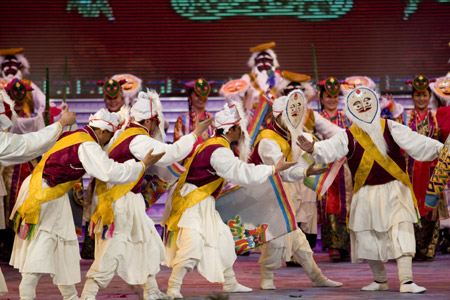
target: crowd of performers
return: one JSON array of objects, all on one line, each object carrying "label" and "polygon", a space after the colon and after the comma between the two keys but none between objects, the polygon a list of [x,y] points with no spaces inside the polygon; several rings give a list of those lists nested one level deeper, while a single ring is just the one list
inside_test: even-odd
[{"label": "crowd of performers", "polygon": [[[64,103],[58,107],[48,103],[39,88],[24,77],[30,70],[22,48],[0,50],[1,79],[0,84],[0,168],[0,221],[2,254],[21,274],[20,299],[34,299],[41,274],[50,274],[65,299],[79,299],[75,284],[81,282],[79,246],[70,199],[85,173],[92,176],[85,197],[83,215],[87,228],[85,244],[94,260],[87,274],[80,300],[95,299],[100,288],[106,288],[116,274],[130,285],[142,285],[145,299],[163,299],[182,298],[182,284],[185,274],[196,268],[207,281],[223,283],[223,291],[228,293],[251,292],[251,288],[238,284],[233,270],[236,254],[252,248],[260,251],[260,289],[276,289],[273,281],[275,270],[285,262],[301,265],[315,287],[340,287],[342,283],[326,278],[315,262],[313,256],[319,222],[323,250],[328,249],[330,260],[367,261],[375,280],[360,290],[380,291],[389,289],[383,262],[396,258],[401,293],[421,293],[427,290],[413,282],[412,259],[429,260],[434,258],[438,241],[440,220],[448,218],[447,202],[442,192],[432,206],[426,200],[428,183],[449,132],[447,104],[450,100],[450,76],[431,80],[422,74],[411,80],[413,109],[407,111],[391,97],[380,97],[374,82],[369,77],[353,76],[340,81],[333,76],[319,82],[317,93],[307,75],[288,71],[281,71],[272,42],[251,48],[250,72],[222,86],[220,93],[226,100],[225,107],[214,115],[205,109],[211,88],[207,80],[202,78],[188,83],[188,111],[176,120],[173,143],[165,143],[167,127],[158,93],[153,90],[142,91],[140,79],[130,74],[115,75],[103,83],[105,107],[90,116],[88,126],[70,131],[77,118]],[[276,224],[268,223],[256,208],[253,215],[259,230],[266,230],[264,240],[260,235],[239,245],[236,233],[240,229],[223,220],[216,208],[216,199],[232,186],[242,187],[240,196],[272,179],[278,179],[292,217],[290,230],[275,233]],[[163,182],[169,194],[161,224],[164,228],[163,240],[145,209],[157,199],[157,192],[148,199],[142,189],[146,180]],[[160,291],[155,278],[162,263],[172,269],[166,293]],[[321,111],[311,110],[310,101],[320,99]],[[320,187],[310,184],[327,177],[329,185]],[[0,271],[0,294],[8,292]],[[339,98],[344,100],[344,111],[338,111]],[[174,177],[170,168],[178,168],[180,174]],[[277,201],[269,194],[269,202]]]}]

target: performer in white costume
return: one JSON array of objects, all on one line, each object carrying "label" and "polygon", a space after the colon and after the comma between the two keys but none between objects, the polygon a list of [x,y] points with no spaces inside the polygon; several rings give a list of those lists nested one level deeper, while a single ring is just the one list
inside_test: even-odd
[{"label": "performer in white costume", "polygon": [[[301,180],[294,183],[288,183],[292,198],[296,211],[295,217],[300,227],[306,235],[311,247],[315,248],[317,237],[317,194],[312,190],[306,187]],[[304,94],[309,107],[317,96],[316,92],[310,81],[311,77],[305,74],[291,72],[286,70],[282,72],[282,79],[277,88],[277,94],[280,96],[286,96],[292,91],[299,88]],[[312,134],[319,133],[326,138],[328,138],[343,130],[323,117],[311,108],[307,107],[303,120],[303,126],[299,127],[299,132],[307,132]],[[287,265],[294,265],[289,259]]]},{"label": "performer in white costume", "polygon": [[365,291],[384,290],[389,289],[383,262],[396,258],[400,283],[400,292],[419,293],[427,290],[415,284],[412,275],[412,258],[415,252],[415,240],[413,224],[417,222],[416,203],[410,180],[406,172],[405,159],[400,149],[401,148],[417,161],[431,161],[438,156],[442,147],[441,143],[412,131],[407,127],[391,120],[380,119],[380,108],[377,96],[372,90],[361,87],[351,92],[347,97],[345,111],[346,115],[353,124],[348,131],[339,133],[328,140],[313,144],[300,136],[299,143],[302,149],[312,154],[313,159],[319,162],[329,163],[347,157],[354,181],[353,197],[350,209],[349,222],[352,262],[359,262],[366,259],[374,275],[374,282],[361,289]]},{"label": "performer in white costume", "polygon": [[[167,294],[175,298],[183,298],[180,292],[182,281],[187,271],[192,271],[196,265],[199,273],[209,281],[223,283],[223,292],[248,292],[252,289],[240,285],[237,281],[232,267],[236,257],[233,238],[229,227],[225,225],[215,207],[215,199],[224,185],[226,179],[240,185],[248,185],[262,183],[275,173],[286,169],[296,162],[285,162],[283,158],[274,166],[247,164],[235,156],[230,148],[230,143],[240,141],[240,146],[244,145],[246,129],[242,109],[237,109],[237,104],[230,106],[226,104],[223,110],[216,114],[215,124],[217,129],[216,136],[208,140],[199,146],[189,162],[185,165],[186,171],[180,179],[169,207],[166,203],[167,217],[163,222],[167,227],[168,233],[166,239],[167,259],[167,265],[173,268],[169,283]],[[249,152],[241,147],[240,152],[241,157],[247,157]]]},{"label": "performer in white costume", "polygon": [[[171,298],[159,291],[155,277],[160,269],[160,263],[164,262],[166,257],[164,247],[160,236],[156,230],[153,222],[147,215],[145,209],[145,202],[141,192],[143,177],[141,173],[140,178],[136,181],[126,185],[115,186],[97,181],[97,192],[93,196],[100,198],[91,220],[95,223],[94,231],[96,235],[95,260],[88,272],[81,299],[85,300],[94,299],[100,287],[106,287],[110,282],[116,273],[130,285],[143,285],[145,300]],[[155,153],[165,153],[155,166],[164,167],[181,160],[190,153],[197,139],[210,124],[213,119],[198,123],[195,130],[190,134],[183,137],[173,144],[166,144],[151,136],[161,136],[164,132],[160,125],[164,125],[164,117],[158,95],[155,91],[140,92],[137,100],[131,109],[132,121],[118,137],[109,150],[109,157],[118,163],[131,159],[138,160],[144,158],[149,148],[153,148]],[[105,231],[104,226],[112,227],[112,238],[101,236]],[[113,190],[123,190],[120,194],[114,197]],[[108,189],[102,192],[102,186]],[[109,201],[112,206],[105,205]]]},{"label": "performer in white costume", "polygon": [[[21,135],[19,135],[3,132],[11,126],[14,113],[13,103],[4,91],[0,91],[0,164],[3,166],[25,162],[38,156],[49,149],[55,142],[61,133],[63,128],[67,125],[71,125],[75,123],[75,113],[65,112],[59,121],[37,132]],[[0,198],[0,229],[5,229],[5,224],[3,206],[3,195]],[[0,269],[0,295],[4,295],[8,292],[5,280]],[[0,178],[1,184],[0,188],[3,188],[3,193],[4,195],[3,179]]]},{"label": "performer in white costume", "polygon": [[[290,160],[299,160],[298,164],[284,171],[280,172],[281,177],[284,182],[293,182],[302,181],[305,176],[317,175],[326,171],[326,168],[316,168],[312,165],[308,167],[308,164],[303,158],[299,157],[303,152],[295,143],[299,134],[302,132],[303,119],[307,108],[305,96],[300,90],[294,90],[287,96],[283,96],[276,99],[273,104],[273,121],[261,132],[256,140],[254,151],[251,157],[251,163],[270,165],[275,163],[284,155]],[[273,281],[275,269],[281,267],[283,261],[288,261],[293,257],[300,263],[315,287],[337,287],[342,285],[342,283],[333,281],[326,278],[316,264],[313,257],[313,253],[304,233],[299,228],[294,231],[273,240],[261,246],[261,255],[259,260],[261,275],[261,289],[276,289]],[[295,142],[291,147],[291,141]]]},{"label": "performer in white costume", "polygon": [[80,259],[78,242],[67,192],[87,172],[92,176],[104,181],[118,184],[135,181],[143,170],[160,157],[151,155],[151,151],[142,162],[130,160],[122,164],[117,163],[107,157],[101,146],[110,140],[118,120],[116,116],[103,109],[90,117],[89,125],[74,132],[69,132],[61,136],[55,145],[44,156],[34,170],[32,175],[26,179],[19,193],[19,197],[11,216],[14,222],[16,233],[10,264],[21,271],[22,279],[19,289],[21,299],[34,299],[36,295],[36,286],[41,275],[45,273],[51,274],[54,284],[58,285],[64,299],[78,299],[75,284],[80,281]]}]

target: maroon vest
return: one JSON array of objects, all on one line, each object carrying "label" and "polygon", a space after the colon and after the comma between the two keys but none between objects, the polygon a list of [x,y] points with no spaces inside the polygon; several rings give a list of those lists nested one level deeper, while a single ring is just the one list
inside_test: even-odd
[{"label": "maroon vest", "polygon": [[[220,178],[216,173],[214,169],[210,163],[210,159],[213,152],[217,149],[223,147],[222,145],[218,144],[214,144],[206,147],[199,153],[195,157],[193,161],[190,166],[187,177],[185,182],[193,184],[198,187],[200,187],[216,180]],[[216,198],[220,191],[215,190],[212,195]]]},{"label": "maroon vest", "polygon": [[[353,179],[361,161],[364,150],[360,144],[356,140],[348,129],[346,130],[349,142],[348,147],[349,150],[347,156],[349,167],[351,171]],[[399,147],[394,140],[390,132],[387,119],[386,121],[385,130],[383,135],[387,145],[387,154],[402,170],[406,172],[406,163],[405,158],[402,153]],[[384,169],[375,161],[364,185],[379,185],[387,183],[396,179],[391,175]]]},{"label": "maroon vest", "polygon": [[[82,178],[82,177],[86,172],[78,156],[78,150],[81,144],[73,145],[54,153],[50,155],[45,164],[43,172],[43,179],[45,179],[50,187],[53,187],[59,184]],[[74,132],[67,132],[61,135],[58,140],[76,132],[86,132],[93,137],[94,141],[99,141],[90,126],[85,126],[85,127]]]},{"label": "maroon vest", "polygon": [[[272,121],[266,127],[266,129],[269,129],[274,131],[283,138],[290,143],[290,141],[286,132],[286,131],[279,127],[277,123]],[[262,160],[259,154],[259,143],[260,145],[259,141],[255,146],[249,159],[249,163],[254,163],[252,164],[258,165],[263,164]]]},{"label": "maroon vest", "polygon": [[[133,159],[136,161],[140,161],[131,153],[130,149],[130,145],[131,141],[137,136],[133,136],[128,138],[123,141],[118,145],[109,153],[109,157],[115,161],[121,163],[123,163],[128,160]],[[141,193],[142,185],[143,179],[144,181],[144,176],[142,176],[138,182],[133,188],[131,191],[132,192],[136,194]],[[143,128],[143,127],[133,123],[129,123],[131,124],[126,128],[138,127]]]}]

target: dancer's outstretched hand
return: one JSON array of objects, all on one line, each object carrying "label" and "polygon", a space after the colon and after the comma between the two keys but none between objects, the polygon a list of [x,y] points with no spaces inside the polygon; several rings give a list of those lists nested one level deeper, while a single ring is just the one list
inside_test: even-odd
[{"label": "dancer's outstretched hand", "polygon": [[162,158],[165,154],[165,152],[163,152],[156,154],[152,154],[154,150],[153,148],[150,150],[142,161],[145,165],[147,167],[154,164]]},{"label": "dancer's outstretched hand", "polygon": [[281,171],[285,170],[298,163],[296,162],[289,162],[285,161],[285,159],[284,154],[275,166],[275,173],[277,173]]},{"label": "dancer's outstretched hand", "polygon": [[298,138],[297,143],[298,146],[304,151],[311,154],[312,153],[314,149],[314,145],[315,141],[310,142],[307,138],[302,135],[301,134]]}]

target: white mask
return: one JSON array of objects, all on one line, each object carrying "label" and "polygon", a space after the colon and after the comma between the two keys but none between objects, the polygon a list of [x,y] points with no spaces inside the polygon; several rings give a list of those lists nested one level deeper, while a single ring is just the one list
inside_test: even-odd
[{"label": "white mask", "polygon": [[301,125],[306,104],[306,101],[303,93],[299,90],[294,90],[287,96],[285,112],[289,123],[296,129]]},{"label": "white mask", "polygon": [[374,91],[370,89],[362,87],[358,87],[350,93],[347,97],[347,111],[357,119],[363,122],[368,124],[372,124],[377,114],[379,108],[378,105],[378,99]]}]

